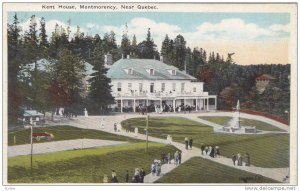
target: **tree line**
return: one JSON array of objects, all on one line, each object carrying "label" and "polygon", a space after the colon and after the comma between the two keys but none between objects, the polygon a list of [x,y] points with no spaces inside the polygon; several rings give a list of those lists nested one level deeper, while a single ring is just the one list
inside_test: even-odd
[{"label": "tree line", "polygon": [[[8,44],[8,112],[9,122],[16,122],[21,111],[27,108],[31,108],[43,112],[50,111],[55,112],[56,107],[63,107],[72,112],[82,111],[84,107],[88,108],[89,112],[97,114],[105,112],[108,105],[114,103],[114,99],[111,94],[110,79],[106,77],[107,68],[104,67],[104,54],[111,53],[113,62],[128,55],[132,58],[155,59],[159,60],[161,54],[164,63],[172,65],[194,76],[201,81],[205,82],[204,89],[211,94],[218,95],[218,109],[227,109],[233,107],[238,98],[244,107],[276,114],[282,116],[282,109],[289,109],[289,83],[290,65],[271,64],[244,66],[235,64],[228,53],[226,61],[219,53],[211,52],[207,53],[204,49],[187,47],[185,39],[182,35],[177,35],[175,39],[170,39],[167,34],[162,44],[160,54],[151,36],[150,27],[146,32],[146,39],[138,43],[135,35],[129,40],[127,24],[123,33],[120,46],[116,42],[116,36],[113,31],[104,34],[102,38],[98,34],[91,36],[83,33],[78,25],[72,36],[70,22],[66,28],[56,25],[50,37],[47,36],[45,18],[38,19],[33,15],[30,20],[29,30],[23,33],[16,13],[12,23],[8,24],[7,34]],[[265,73],[276,77],[263,94],[258,94],[255,88],[255,77]],[[85,78],[85,62],[91,63],[94,72],[88,80],[90,85],[84,84],[82,79]],[[42,58],[51,63],[43,71],[38,63]],[[41,23],[37,29],[37,22]]]}]

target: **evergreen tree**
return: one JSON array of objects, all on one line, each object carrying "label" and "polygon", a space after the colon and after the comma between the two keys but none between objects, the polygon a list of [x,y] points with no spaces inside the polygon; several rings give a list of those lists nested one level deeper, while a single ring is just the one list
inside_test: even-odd
[{"label": "evergreen tree", "polygon": [[[83,91],[82,84],[82,80],[85,76],[83,75],[85,70],[83,61],[69,50],[67,49],[63,49],[58,61],[55,65],[53,72],[56,72],[52,76],[56,77],[52,79],[52,87],[49,88],[55,89],[55,87],[59,87],[57,88],[61,90],[56,92],[54,90],[52,97],[59,97],[58,103],[61,103],[63,107],[71,108],[75,108],[78,104],[82,103],[82,96]],[[61,93],[58,96],[57,93]]]},{"label": "evergreen tree", "polygon": [[162,57],[163,55],[163,59],[164,63],[169,64],[171,64],[172,57],[171,59],[172,54],[171,54],[173,50],[171,48],[170,40],[167,34],[166,35],[164,41],[162,42],[161,53]]},{"label": "evergreen tree", "polygon": [[123,32],[121,43],[121,50],[124,57],[128,57],[126,56],[129,55],[131,50],[130,43],[130,41],[128,37],[128,28],[126,23],[125,28]]},{"label": "evergreen tree", "polygon": [[8,80],[8,85],[7,83],[8,89],[8,121],[9,125],[16,122],[20,111],[23,100],[23,93],[20,82],[19,83],[18,75],[20,71],[21,65],[24,64],[23,56],[24,56],[22,49],[22,43],[20,37],[21,28],[19,25],[19,21],[17,15],[15,13],[13,23],[10,25],[8,25],[7,37],[8,41]]},{"label": "evergreen tree", "polygon": [[139,58],[149,59],[153,59],[155,55],[156,56],[157,56],[156,49],[156,45],[155,45],[153,40],[151,36],[150,28],[148,28],[148,30],[146,40],[138,44]]},{"label": "evergreen tree", "polygon": [[39,49],[41,56],[41,58],[46,58],[48,57],[48,53],[49,43],[47,39],[47,37],[45,25],[45,23],[46,25],[45,20],[43,16],[40,21],[40,25],[39,42]]},{"label": "evergreen tree", "polygon": [[172,65],[173,65],[181,70],[185,69],[184,68],[185,61],[186,57],[186,41],[185,41],[183,36],[178,34],[174,41],[174,59],[172,63]]},{"label": "evergreen tree", "polygon": [[100,114],[106,111],[107,111],[107,106],[114,103],[114,99],[111,94],[111,87],[110,82],[111,82],[110,78],[106,77],[107,70],[104,66],[104,57],[105,53],[101,43],[98,43],[95,48],[92,61],[93,69],[95,71],[92,75],[92,78],[89,79],[90,85],[88,100],[88,105],[89,111],[96,114]]},{"label": "evergreen tree", "polygon": [[133,35],[132,43],[131,48],[132,55],[130,56],[133,58],[138,58],[138,51],[137,40],[135,35]]}]

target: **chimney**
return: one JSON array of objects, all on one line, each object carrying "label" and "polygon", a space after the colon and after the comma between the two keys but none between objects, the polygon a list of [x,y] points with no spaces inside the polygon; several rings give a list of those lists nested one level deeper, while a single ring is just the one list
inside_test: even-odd
[{"label": "chimney", "polygon": [[160,61],[163,62],[164,62],[163,57],[164,56],[160,56]]},{"label": "chimney", "polygon": [[130,55],[127,55],[127,59],[130,59]]},{"label": "chimney", "polygon": [[105,65],[112,65],[113,64],[112,61],[112,55],[109,53],[108,52],[105,56],[104,62],[105,60]]}]

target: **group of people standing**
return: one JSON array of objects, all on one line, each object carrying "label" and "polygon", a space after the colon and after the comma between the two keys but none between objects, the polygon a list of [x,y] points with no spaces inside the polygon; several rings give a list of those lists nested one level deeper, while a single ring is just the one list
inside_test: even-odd
[{"label": "group of people standing", "polygon": [[244,157],[239,153],[237,155],[233,154],[232,155],[232,159],[234,167],[235,165],[239,166],[243,166],[243,161],[245,164],[245,166],[250,166],[250,156],[247,152]]},{"label": "group of people standing", "polygon": [[161,172],[161,165],[162,165],[160,160],[156,160],[156,158],[153,163],[151,165],[151,172],[153,176],[155,176],[153,175],[159,176]]},{"label": "group of people standing", "polygon": [[168,164],[172,164],[172,163],[176,165],[177,165],[181,164],[182,154],[180,151],[176,151],[173,155],[173,159],[171,153],[165,154],[166,153],[162,153],[162,162]]},{"label": "group of people standing", "polygon": [[[132,181],[130,182],[135,183],[144,183],[144,178],[146,175],[146,173],[143,168],[139,169],[140,168],[136,168],[134,171],[134,173],[132,177]],[[115,170],[112,170],[112,172],[110,182],[113,183],[117,183],[119,182]],[[128,170],[126,170],[124,178],[124,182],[127,183],[129,183],[129,175]],[[103,179],[103,183],[108,183],[108,177],[105,173],[104,175]]]},{"label": "group of people standing", "polygon": [[[139,169],[140,168],[136,168],[133,175],[132,179],[132,183],[144,183],[144,178],[146,175],[146,173],[143,168]],[[128,169],[126,172],[125,179],[125,183],[128,183],[129,181]]]},{"label": "group of people standing", "polygon": [[192,149],[193,144],[193,140],[191,137],[190,139],[187,137],[185,137],[184,141],[186,150],[191,149]]},{"label": "group of people standing", "polygon": [[204,146],[202,143],[200,148],[201,150],[201,154],[204,155],[208,155],[212,158],[220,157],[220,150],[219,146]]}]

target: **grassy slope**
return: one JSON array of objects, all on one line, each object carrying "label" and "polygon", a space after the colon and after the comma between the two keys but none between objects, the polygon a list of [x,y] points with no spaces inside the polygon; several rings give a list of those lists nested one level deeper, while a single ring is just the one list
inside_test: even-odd
[{"label": "grassy slope", "polygon": [[[141,141],[134,139],[123,136],[117,135],[112,134],[96,130],[87,129],[83,129],[75,127],[67,126],[55,126],[53,127],[34,128],[34,133],[42,132],[46,132],[51,133],[54,135],[54,139],[51,141],[68,140],[85,138],[94,139],[113,140],[118,141],[139,142]],[[25,144],[29,144],[30,142],[30,129],[22,129],[24,130],[9,133],[8,136],[8,144],[9,146],[14,145],[14,136],[16,136],[16,145]],[[37,141],[34,140],[35,143],[46,142],[50,142],[45,140]]]},{"label": "grassy slope", "polygon": [[[260,121],[251,119],[241,118],[240,117],[241,122],[239,123],[243,126],[255,126],[258,130],[269,131],[285,131],[277,127],[267,123]],[[198,117],[200,118],[214,123],[216,123],[222,125],[227,125],[228,123],[232,118],[232,117],[223,116],[225,117],[204,116]]]},{"label": "grassy slope", "polygon": [[[149,125],[149,135],[155,137],[166,138],[168,134],[172,135],[174,141],[183,143],[184,137],[194,138],[194,145],[200,148],[201,143],[205,144],[203,145],[219,146],[221,151],[221,155],[231,157],[232,153],[239,153],[244,154],[248,152],[250,154],[251,160],[253,165],[264,167],[285,167],[289,166],[289,135],[287,134],[252,135],[239,135],[217,134],[213,133],[213,129],[206,125],[182,118],[168,117],[170,118],[150,118]],[[139,127],[139,132],[144,133],[145,124],[145,118],[134,118],[122,122],[122,126],[128,128],[132,131],[135,127]]]},{"label": "grassy slope", "polygon": [[33,177],[30,176],[30,156],[21,156],[8,159],[8,183],[33,183],[31,182],[39,183],[101,183],[105,173],[110,179],[112,168],[116,171],[120,183],[124,181],[125,170],[129,171],[130,180],[136,167],[143,168],[148,174],[149,172],[150,166],[154,159],[160,159],[162,152],[173,152],[177,149],[173,147],[154,143],[149,143],[149,149],[148,153],[145,153],[145,143],[130,143],[130,144],[119,146],[114,146],[94,149],[90,149],[71,151],[67,151],[52,153],[38,155],[34,155],[33,160],[34,167],[33,170]]},{"label": "grassy slope", "polygon": [[156,183],[245,183],[245,180],[247,180],[247,183],[275,183],[276,181],[265,177],[244,171],[228,167],[228,166],[223,165],[199,157],[195,157],[184,163],[174,170],[169,173],[165,176],[157,181]]}]

